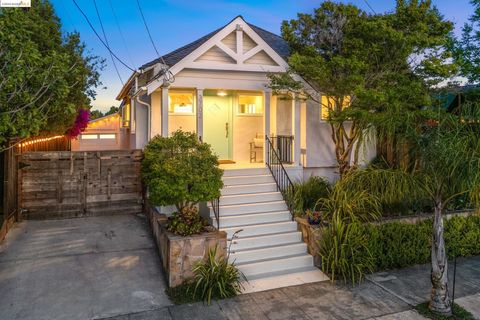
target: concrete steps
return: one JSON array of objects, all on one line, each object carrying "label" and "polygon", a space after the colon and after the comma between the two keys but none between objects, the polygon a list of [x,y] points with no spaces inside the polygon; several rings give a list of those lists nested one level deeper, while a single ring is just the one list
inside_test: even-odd
[{"label": "concrete steps", "polygon": [[[286,204],[277,188],[275,181],[267,168],[251,168],[247,169],[225,170],[223,180],[224,186],[220,200],[220,229],[227,232],[230,248],[230,261],[234,262],[249,281],[247,292],[259,291],[273,288],[316,281],[322,281],[328,279],[313,265],[313,258],[307,251],[307,245],[303,243],[302,234],[297,229],[297,223],[292,220]],[[210,207],[210,220],[215,221],[213,210]],[[232,239],[234,233],[240,230],[234,239]]]}]

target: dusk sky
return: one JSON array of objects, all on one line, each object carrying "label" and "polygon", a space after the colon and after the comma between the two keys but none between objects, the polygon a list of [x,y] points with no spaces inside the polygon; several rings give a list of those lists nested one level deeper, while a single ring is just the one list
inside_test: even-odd
[{"label": "dusk sky", "polygon": [[[283,20],[295,18],[298,12],[309,13],[322,2],[317,0],[239,0],[235,1],[217,0],[139,0],[154,40],[160,54],[164,54],[190,42],[222,26],[238,15],[242,15],[248,22],[280,35],[280,25]],[[128,65],[134,69],[157,57],[150,42],[144,26],[135,0],[96,0],[111,50]],[[108,52],[96,37],[71,1],[61,0],[51,0],[55,7],[57,14],[61,19],[65,31],[79,31],[90,52],[107,59],[107,65],[101,74],[101,79],[106,89],[99,88],[97,98],[93,103],[94,107],[103,111],[120,102],[114,100],[122,85],[113,66]],[[455,23],[457,34],[473,10],[468,0],[432,0],[438,9],[446,18]],[[101,28],[96,13],[93,0],[76,0],[101,36]],[[377,13],[394,10],[395,0],[367,0],[371,7]],[[126,81],[131,74],[130,70],[117,63],[122,80]],[[341,1],[352,3],[369,12],[372,12],[364,0]],[[118,20],[119,28],[117,26],[114,12]]]}]

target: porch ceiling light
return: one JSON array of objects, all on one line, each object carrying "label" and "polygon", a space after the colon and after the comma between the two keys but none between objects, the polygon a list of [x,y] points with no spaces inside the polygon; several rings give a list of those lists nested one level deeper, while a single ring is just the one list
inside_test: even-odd
[{"label": "porch ceiling light", "polygon": [[218,96],[224,97],[228,95],[228,93],[224,90],[218,90],[217,93]]}]

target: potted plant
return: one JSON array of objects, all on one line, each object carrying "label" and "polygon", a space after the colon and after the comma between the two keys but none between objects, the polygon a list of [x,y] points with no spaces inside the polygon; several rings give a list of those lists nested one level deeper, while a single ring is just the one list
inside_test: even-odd
[{"label": "potted plant", "polygon": [[320,225],[322,222],[322,215],[320,211],[317,211],[308,209],[306,212],[306,216],[309,224],[312,225]]}]

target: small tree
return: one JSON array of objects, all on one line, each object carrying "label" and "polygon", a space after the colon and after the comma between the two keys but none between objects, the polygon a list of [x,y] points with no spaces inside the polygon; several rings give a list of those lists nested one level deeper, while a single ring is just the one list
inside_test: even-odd
[{"label": "small tree", "polygon": [[412,172],[372,168],[352,173],[343,182],[346,187],[361,190],[365,190],[382,198],[385,202],[400,201],[412,196],[429,197],[434,208],[434,216],[431,247],[431,276],[432,288],[429,308],[434,312],[447,315],[451,314],[451,302],[448,290],[448,260],[445,246],[444,233],[443,214],[449,203],[459,196],[467,196],[472,203],[478,206],[480,198],[480,140],[478,139],[480,130],[480,115],[478,110],[465,108],[460,116],[441,112],[427,113],[429,121],[425,121],[422,130],[417,135],[415,149],[418,159],[418,167],[414,168]]},{"label": "small tree", "polygon": [[184,208],[194,206],[199,202],[212,200],[220,196],[220,191],[223,186],[222,177],[223,172],[218,166],[218,157],[212,153],[210,145],[199,141],[195,133],[188,133],[178,130],[170,137],[155,136],[146,146],[142,163],[142,177],[148,189],[150,202],[157,205],[175,205],[178,211],[182,212]]}]

